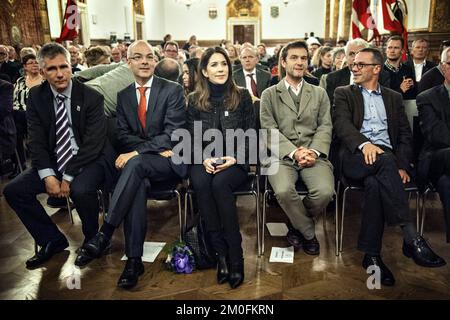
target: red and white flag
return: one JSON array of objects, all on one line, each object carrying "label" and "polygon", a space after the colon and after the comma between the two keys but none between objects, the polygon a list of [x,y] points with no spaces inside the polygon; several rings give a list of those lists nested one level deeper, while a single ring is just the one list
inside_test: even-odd
[{"label": "red and white flag", "polygon": [[370,9],[370,5],[369,0],[353,0],[352,9],[352,39],[358,38],[362,38],[362,31],[365,29],[372,30],[373,34],[371,38],[367,40],[370,42],[374,39],[379,42],[380,35],[376,25],[375,19],[373,17]]},{"label": "red and white flag", "polygon": [[61,31],[60,37],[56,39],[56,42],[60,43],[67,40],[72,40],[78,36],[77,29],[79,26],[79,16],[77,4],[75,0],[68,0],[67,3],[63,23]]},{"label": "red and white flag", "polygon": [[406,58],[406,54],[408,51],[408,44],[407,37],[408,39],[408,34],[405,21],[407,13],[406,5],[404,1],[392,0],[382,0],[382,7],[383,21],[384,29],[396,34],[401,35],[404,40],[404,51],[403,60],[407,59]]}]

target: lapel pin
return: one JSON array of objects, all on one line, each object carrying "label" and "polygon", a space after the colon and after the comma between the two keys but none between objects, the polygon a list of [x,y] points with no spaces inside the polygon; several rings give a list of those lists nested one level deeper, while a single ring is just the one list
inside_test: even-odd
[{"label": "lapel pin", "polygon": [[79,112],[81,108],[79,108],[81,107],[77,105],[76,110]]}]

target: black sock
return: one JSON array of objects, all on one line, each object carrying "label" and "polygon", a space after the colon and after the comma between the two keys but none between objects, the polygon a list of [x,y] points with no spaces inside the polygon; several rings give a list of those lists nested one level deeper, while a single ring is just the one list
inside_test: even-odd
[{"label": "black sock", "polygon": [[107,222],[104,222],[101,228],[100,227],[100,232],[101,232],[109,239],[111,239],[113,234],[115,230],[115,227]]},{"label": "black sock", "polygon": [[408,223],[401,225],[402,230],[404,239],[407,244],[409,244],[413,242],[414,238],[416,238],[418,234],[416,230],[416,229],[410,221],[409,223]]}]

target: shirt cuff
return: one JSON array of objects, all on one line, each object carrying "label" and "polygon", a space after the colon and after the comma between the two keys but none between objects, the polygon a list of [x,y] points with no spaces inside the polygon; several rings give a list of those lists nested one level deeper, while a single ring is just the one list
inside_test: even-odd
[{"label": "shirt cuff", "polygon": [[65,180],[69,182],[73,182],[72,181],[74,178],[75,177],[65,174],[63,174],[63,180]]},{"label": "shirt cuff", "polygon": [[295,150],[294,150],[290,153],[289,153],[288,157],[291,159],[295,160],[294,157],[294,155],[297,150],[296,148]]},{"label": "shirt cuff", "polygon": [[56,175],[54,170],[50,168],[48,168],[44,169],[38,170],[38,174],[41,180],[44,180],[46,177],[51,176],[56,176]]},{"label": "shirt cuff", "polygon": [[368,144],[372,142],[367,141],[358,146],[358,147],[362,152],[363,147]]},{"label": "shirt cuff", "polygon": [[309,149],[315,152],[317,156],[317,158],[319,158],[321,154],[320,152],[314,149]]}]

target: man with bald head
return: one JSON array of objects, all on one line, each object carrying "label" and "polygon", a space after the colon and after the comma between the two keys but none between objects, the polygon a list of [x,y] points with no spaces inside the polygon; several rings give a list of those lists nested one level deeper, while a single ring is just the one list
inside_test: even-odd
[{"label": "man with bald head", "polygon": [[185,120],[185,101],[182,87],[178,84],[155,76],[154,71],[156,62],[152,48],[146,41],[139,40],[130,45],[127,52],[128,64],[134,76],[134,82],[118,93],[117,102],[117,135],[120,153],[115,162],[116,167],[121,173],[113,194],[108,214],[102,227],[95,237],[85,245],[82,254],[87,262],[102,255],[109,246],[113,232],[124,221],[125,247],[125,253],[128,258],[125,268],[118,282],[118,286],[125,289],[133,288],[137,283],[139,276],[143,274],[144,268],[141,258],[143,254],[143,248],[147,227],[147,190],[153,186],[155,182],[176,180],[186,175],[186,168],[182,165],[176,165],[171,161],[172,149],[171,135],[174,130],[183,127]]}]

